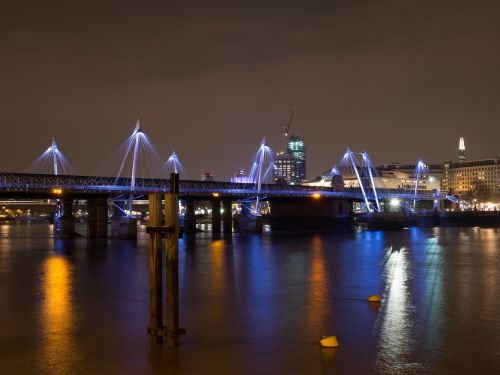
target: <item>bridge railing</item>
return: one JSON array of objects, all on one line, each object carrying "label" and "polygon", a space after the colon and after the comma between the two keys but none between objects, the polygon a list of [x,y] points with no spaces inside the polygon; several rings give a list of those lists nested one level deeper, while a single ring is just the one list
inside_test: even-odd
[{"label": "bridge railing", "polygon": [[[19,174],[0,175],[0,189],[10,191],[49,191],[56,188],[72,191],[104,193],[133,193],[146,194],[152,192],[164,192],[169,191],[169,182],[165,179],[136,179],[136,187],[132,192],[129,183],[131,179],[123,178],[117,179],[110,177],[103,177],[73,176],[61,175],[57,176],[47,175]],[[321,187],[294,185],[264,184],[261,188],[260,196],[277,196],[302,197],[314,194],[319,194],[325,197],[341,197],[355,199],[360,198],[360,189],[354,188],[345,188],[340,191],[334,191],[329,187]],[[180,181],[180,193],[184,195],[208,195],[216,193],[232,195],[257,196],[255,184],[251,183],[208,182],[188,180]],[[412,199],[413,194],[398,190],[380,194],[379,198],[391,198]],[[435,199],[433,193],[419,190],[418,199]],[[367,193],[368,199],[374,199],[373,194]],[[440,194],[440,199],[446,198],[444,194]]]}]

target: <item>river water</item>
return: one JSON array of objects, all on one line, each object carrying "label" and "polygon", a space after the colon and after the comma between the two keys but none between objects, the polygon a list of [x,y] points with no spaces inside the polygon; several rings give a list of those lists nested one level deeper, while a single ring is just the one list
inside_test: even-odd
[{"label": "river water", "polygon": [[[181,310],[181,326],[187,330],[177,350],[153,343],[147,335],[149,301],[147,236],[142,230],[137,241],[72,239],[52,238],[50,225],[32,223],[0,225],[0,374],[327,374],[500,373],[500,230],[496,228],[419,228],[390,232],[374,231],[299,233],[280,232],[215,238],[208,232],[181,239],[179,267]],[[336,349],[322,349],[318,343],[323,335],[336,335],[341,346]],[[365,300],[370,294],[381,294],[383,303],[374,305]]]}]

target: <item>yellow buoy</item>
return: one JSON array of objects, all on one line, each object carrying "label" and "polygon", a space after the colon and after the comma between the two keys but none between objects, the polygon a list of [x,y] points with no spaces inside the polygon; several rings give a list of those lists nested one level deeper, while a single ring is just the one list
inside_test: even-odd
[{"label": "yellow buoy", "polygon": [[321,346],[327,348],[335,348],[339,346],[338,340],[337,340],[336,336],[335,336],[331,335],[333,336],[328,336],[321,339],[320,342]]},{"label": "yellow buoy", "polygon": [[371,302],[381,302],[381,298],[380,295],[374,294],[376,295],[372,295],[368,297],[368,301]]}]

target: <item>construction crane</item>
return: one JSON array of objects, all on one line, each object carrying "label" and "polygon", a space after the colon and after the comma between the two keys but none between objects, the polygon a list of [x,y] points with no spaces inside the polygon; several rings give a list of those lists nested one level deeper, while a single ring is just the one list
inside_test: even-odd
[{"label": "construction crane", "polygon": [[294,105],[291,110],[290,118],[289,119],[288,123],[284,128],[284,133],[285,137],[288,137],[290,128],[291,127],[294,114],[296,108]]}]

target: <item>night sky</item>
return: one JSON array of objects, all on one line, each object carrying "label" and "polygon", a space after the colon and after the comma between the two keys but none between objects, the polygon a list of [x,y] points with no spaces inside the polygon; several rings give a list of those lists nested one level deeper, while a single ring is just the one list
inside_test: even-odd
[{"label": "night sky", "polygon": [[263,135],[276,152],[285,147],[282,131],[293,104],[297,108],[291,132],[305,136],[308,156],[308,178],[313,178],[339,160],[347,145],[358,152],[366,149],[377,164],[395,161],[411,162],[422,156],[426,162],[440,162],[457,158],[458,138],[464,136],[469,158],[500,156],[500,2],[496,1],[276,1],[251,1],[113,2],[67,1],[2,1],[0,15],[0,120],[2,131],[0,166],[11,171],[23,171],[49,144],[53,135],[78,174],[92,174],[130,134],[138,116],[148,134],[165,156],[175,148],[191,178],[198,179],[202,168],[213,173],[216,180],[228,179],[239,167],[247,167]]}]

